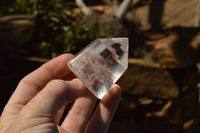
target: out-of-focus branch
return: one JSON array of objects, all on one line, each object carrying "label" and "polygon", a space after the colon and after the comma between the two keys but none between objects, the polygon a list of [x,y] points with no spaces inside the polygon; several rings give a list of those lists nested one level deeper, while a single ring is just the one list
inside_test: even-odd
[{"label": "out-of-focus branch", "polygon": [[128,11],[131,6],[131,5],[133,1],[134,0],[123,0],[119,7],[115,13],[116,14],[114,14],[117,19],[119,20],[123,20],[124,17]]},{"label": "out-of-focus branch", "polygon": [[195,25],[196,27],[200,27],[200,0],[198,0],[198,3],[196,12],[196,16]]},{"label": "out-of-focus branch", "polygon": [[87,6],[86,5],[83,0],[75,0],[75,1],[77,5],[84,14],[84,15],[89,16],[93,13],[91,9]]}]

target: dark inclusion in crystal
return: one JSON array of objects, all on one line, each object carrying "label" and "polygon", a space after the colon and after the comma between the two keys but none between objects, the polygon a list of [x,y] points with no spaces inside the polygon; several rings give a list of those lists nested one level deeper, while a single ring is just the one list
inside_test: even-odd
[{"label": "dark inclusion in crystal", "polygon": [[124,53],[120,47],[121,47],[121,44],[117,43],[115,43],[113,44],[109,47],[107,48],[102,52],[100,54],[105,60],[107,63],[107,67],[109,67],[112,71],[113,73],[116,69],[113,68],[117,67],[118,63],[117,60],[120,60]]}]

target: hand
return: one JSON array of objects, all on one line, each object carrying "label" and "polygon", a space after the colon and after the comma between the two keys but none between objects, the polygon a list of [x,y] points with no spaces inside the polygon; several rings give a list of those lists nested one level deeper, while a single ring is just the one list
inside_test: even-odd
[{"label": "hand", "polygon": [[[89,133],[102,133],[106,132],[116,109],[120,98],[121,93],[119,85],[114,85],[109,91],[101,100],[92,116],[91,115],[95,106],[97,100],[83,85],[79,80],[74,77],[72,73],[67,67],[67,62],[74,56],[70,54],[65,54],[53,59],[42,66],[22,79],[5,107],[3,112],[0,118],[0,132],[11,133],[55,133],[82,133],[80,132]],[[74,102],[70,110],[62,123],[58,125],[65,109],[67,105],[72,102]]]}]

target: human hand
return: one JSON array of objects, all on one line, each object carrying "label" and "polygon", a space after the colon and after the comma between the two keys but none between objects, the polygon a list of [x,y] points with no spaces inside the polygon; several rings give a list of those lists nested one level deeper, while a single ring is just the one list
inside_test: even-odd
[{"label": "human hand", "polygon": [[[120,97],[121,93],[119,85],[114,85],[109,91],[101,100],[92,116],[91,115],[95,106],[97,100],[83,85],[79,80],[74,77],[71,71],[67,68],[67,62],[74,56],[70,54],[65,54],[51,60],[43,65],[38,69],[28,75],[22,79],[5,107],[3,112],[0,118],[0,132],[11,133],[55,133],[82,133],[80,132],[89,133],[102,133],[106,132],[117,107]],[[72,102],[74,102],[70,110],[62,123],[59,125],[60,120],[67,105]]]}]

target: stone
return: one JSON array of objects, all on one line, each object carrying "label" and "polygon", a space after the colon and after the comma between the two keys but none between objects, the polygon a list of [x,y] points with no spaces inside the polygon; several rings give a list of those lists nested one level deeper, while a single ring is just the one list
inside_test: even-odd
[{"label": "stone", "polygon": [[[121,87],[122,91],[122,95],[125,97],[137,97],[137,96],[150,98],[157,99],[165,99],[178,98],[180,94],[179,93],[179,89],[174,80],[173,76],[164,68],[159,64],[154,62],[141,59],[131,58],[129,58],[128,64],[129,62],[128,68],[126,71],[117,82]],[[182,77],[186,78],[183,76],[182,76]]]},{"label": "stone", "polygon": [[71,70],[83,83],[97,98],[101,99],[108,91],[112,86],[120,77],[125,71],[128,67],[128,38],[105,38],[103,39],[98,39],[93,42],[80,52],[70,61],[69,60],[68,66]]},{"label": "stone", "polygon": [[22,15],[10,15],[8,16],[4,16],[0,17],[0,44],[1,44],[0,48],[4,50],[8,50],[12,47],[20,47],[24,44],[31,44],[29,43],[37,38],[35,35],[36,29],[35,24],[35,20],[32,16]]}]

